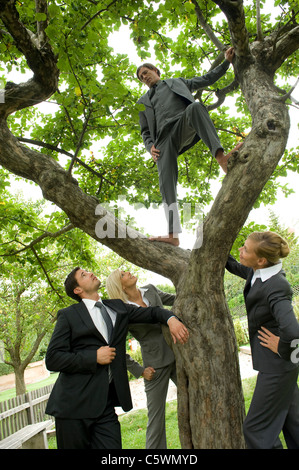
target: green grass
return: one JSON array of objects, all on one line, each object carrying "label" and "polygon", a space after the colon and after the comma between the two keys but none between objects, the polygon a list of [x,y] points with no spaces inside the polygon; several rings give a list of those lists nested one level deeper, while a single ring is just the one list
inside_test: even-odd
[{"label": "green grass", "polygon": [[[119,419],[121,425],[122,445],[123,449],[145,449],[147,418],[147,409],[143,409],[130,412],[120,416]],[[166,404],[166,433],[168,449],[180,449],[181,447],[179,437],[177,417],[177,401],[174,400]],[[250,404],[256,381],[256,377],[242,380],[246,413]],[[49,448],[56,449],[56,442],[54,437],[49,440]]]},{"label": "green grass", "polygon": [[[145,449],[147,420],[147,409],[142,409],[120,416],[119,419],[121,426],[122,443],[123,449]],[[179,449],[180,445],[177,418],[177,401],[174,400],[166,404],[166,422],[167,444],[169,449]]]},{"label": "green grass", "polygon": [[[143,410],[132,411],[128,413],[121,415],[119,419],[121,425],[122,443],[123,449],[145,449],[147,418],[147,409],[141,409]],[[180,449],[180,445],[177,418],[177,401],[174,400],[166,404],[166,424],[167,444],[169,449]],[[252,397],[256,382],[256,376],[242,380],[242,382],[245,406],[246,413],[248,411]],[[56,381],[57,374],[52,374],[49,378],[38,383],[38,387],[42,387]],[[14,396],[15,396],[15,389],[12,389],[5,392],[1,392],[1,396],[0,401],[6,400]],[[56,441],[55,437],[49,438],[49,449],[56,449]],[[37,384],[32,384],[27,386],[27,391],[37,388]],[[282,433],[280,437],[284,447],[285,443]]]}]

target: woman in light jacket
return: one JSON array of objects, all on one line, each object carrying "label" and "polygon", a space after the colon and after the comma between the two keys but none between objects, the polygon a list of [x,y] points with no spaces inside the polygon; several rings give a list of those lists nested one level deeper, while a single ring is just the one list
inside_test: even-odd
[{"label": "woman in light jacket", "polygon": [[240,264],[230,255],[226,267],[232,273],[246,279],[244,294],[248,320],[249,333],[253,367],[258,373],[256,386],[250,407],[243,426],[244,436],[248,448],[257,449],[283,448],[278,434],[283,431],[288,448],[299,449],[299,392],[297,383],[299,359],[298,349],[299,325],[292,307],[292,290],[285,276],[280,259],[288,255],[289,249],[287,242],[279,235],[273,232],[254,232],[248,237],[240,251]]},{"label": "woman in light jacket", "polygon": [[[129,326],[129,331],[140,343],[143,362],[143,366],[136,362],[127,354],[126,358],[127,362],[127,369],[137,378],[143,375],[147,400],[148,416],[148,421],[146,433],[146,449],[167,449],[165,423],[165,406],[169,383],[170,378],[176,385],[176,367],[174,355],[172,351],[165,341],[160,324],[134,324]],[[111,299],[119,298],[125,302],[141,306],[172,306],[176,295],[163,292],[150,284],[140,288],[137,287],[137,277],[128,272],[117,269],[110,274],[106,281],[106,289],[108,294]]]}]

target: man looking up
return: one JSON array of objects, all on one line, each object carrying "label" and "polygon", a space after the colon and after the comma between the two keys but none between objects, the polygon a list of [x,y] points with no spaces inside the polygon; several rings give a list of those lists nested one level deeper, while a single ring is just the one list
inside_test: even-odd
[{"label": "man looking up", "polygon": [[166,242],[175,245],[179,245],[178,234],[182,231],[179,218],[176,193],[178,173],[177,157],[193,146],[201,139],[210,150],[225,173],[227,172],[227,162],[232,153],[243,144],[240,144],[229,153],[225,155],[215,128],[204,105],[194,99],[192,92],[211,85],[224,75],[233,59],[234,55],[234,48],[229,48],[225,53],[225,61],[220,65],[201,77],[195,77],[191,79],[179,78],[161,80],[160,72],[153,64],[145,63],[137,68],[137,78],[148,86],[149,91],[138,100],[138,104],[143,104],[146,108],[139,113],[139,119],[142,137],[146,148],[157,164],[159,177],[159,184],[168,225],[168,235],[164,237],[151,237],[151,240]]},{"label": "man looking up", "polygon": [[158,307],[148,307],[144,308],[125,303],[118,299],[100,301],[98,290],[101,284],[98,278],[92,273],[77,267],[67,277],[65,283],[66,294],[79,302],[59,311],[56,325],[46,353],[46,365],[48,370],[60,372],[47,404],[46,413],[55,416],[57,445],[59,449],[114,449],[121,448],[121,440],[120,427],[114,407],[121,406],[125,412],[132,408],[132,404],[126,368],[126,337],[129,323],[167,323],[174,342],[179,341],[182,345],[188,340],[188,330],[174,315],[171,311]]}]

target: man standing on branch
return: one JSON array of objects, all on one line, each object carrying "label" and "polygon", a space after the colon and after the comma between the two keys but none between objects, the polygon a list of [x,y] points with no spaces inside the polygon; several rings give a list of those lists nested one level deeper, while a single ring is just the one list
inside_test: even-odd
[{"label": "man standing on branch", "polygon": [[152,237],[149,239],[170,243],[178,247],[179,243],[178,235],[182,231],[179,218],[176,193],[178,173],[177,157],[202,139],[226,174],[227,168],[227,162],[232,153],[243,144],[240,144],[229,153],[225,155],[215,128],[204,105],[194,99],[192,92],[211,85],[224,75],[232,62],[234,55],[234,48],[229,48],[225,53],[225,61],[205,75],[190,79],[178,78],[161,80],[160,72],[154,65],[146,63],[138,67],[137,72],[138,79],[149,87],[149,91],[138,100],[138,104],[142,104],[146,107],[139,115],[141,133],[145,146],[157,164],[159,176],[159,184],[168,225],[168,236]]}]

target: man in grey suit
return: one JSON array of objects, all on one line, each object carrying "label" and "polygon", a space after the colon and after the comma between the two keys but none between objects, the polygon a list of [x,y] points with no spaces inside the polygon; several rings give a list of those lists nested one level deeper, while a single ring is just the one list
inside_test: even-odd
[{"label": "man in grey suit", "polygon": [[224,75],[233,59],[234,51],[232,47],[225,52],[225,61],[220,65],[201,77],[195,77],[191,79],[178,78],[161,80],[159,70],[151,64],[147,63],[138,67],[137,72],[138,79],[149,87],[149,91],[138,100],[138,104],[142,104],[146,107],[139,114],[141,133],[145,147],[157,164],[159,176],[159,184],[168,225],[168,234],[164,237],[151,237],[151,240],[163,241],[178,246],[179,242],[178,234],[182,231],[178,209],[176,191],[178,175],[177,157],[202,139],[226,174],[227,168],[227,161],[230,156],[241,144],[226,156],[214,126],[205,107],[199,101],[195,101],[192,92],[204,87],[211,85]]}]

